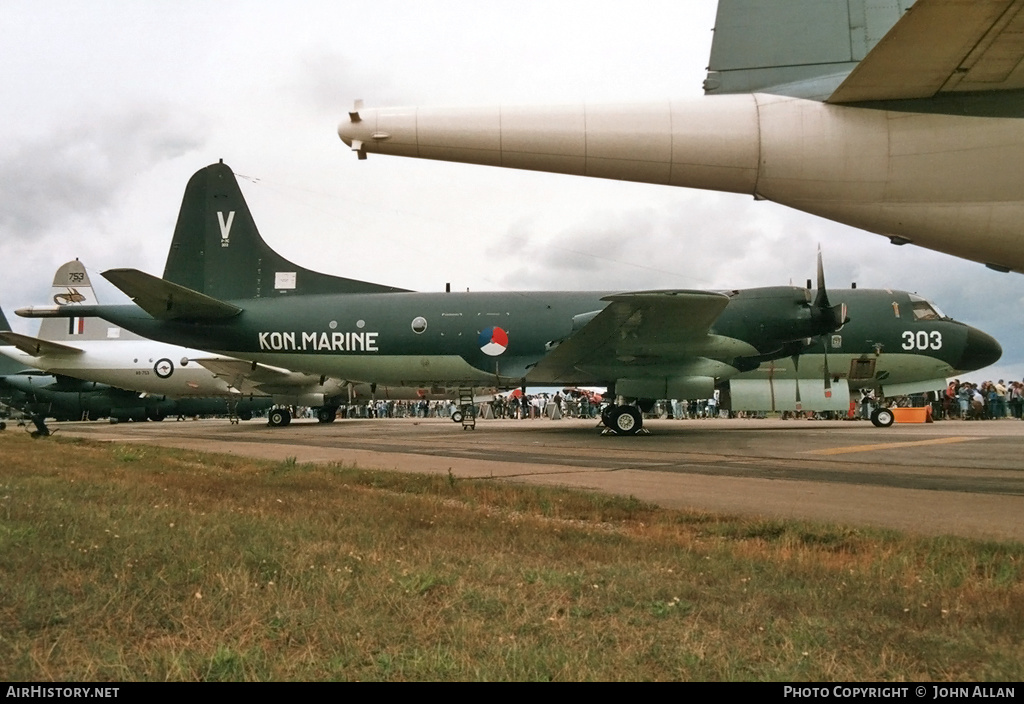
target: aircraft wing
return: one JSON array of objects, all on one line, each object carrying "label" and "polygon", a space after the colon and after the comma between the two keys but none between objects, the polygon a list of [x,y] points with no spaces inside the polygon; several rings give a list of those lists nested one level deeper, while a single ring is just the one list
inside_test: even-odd
[{"label": "aircraft wing", "polygon": [[34,357],[46,355],[66,356],[82,354],[83,350],[79,348],[16,333],[9,331],[1,331],[0,338],[5,340],[23,352]]},{"label": "aircraft wing", "polygon": [[1024,88],[1024,0],[917,0],[912,6],[858,64],[827,100],[832,104],[883,100],[929,98],[939,93],[975,91],[1004,91]]},{"label": "aircraft wing", "polygon": [[218,320],[232,317],[240,313],[242,309],[195,291],[134,269],[114,269],[103,272],[103,276],[125,293],[141,308],[154,318],[160,320]]},{"label": "aircraft wing", "polygon": [[610,303],[572,336],[559,344],[527,373],[527,380],[572,380],[576,369],[597,366],[601,367],[669,363],[678,363],[705,350],[714,336],[709,336],[709,328],[729,303],[729,295],[714,292],[673,290],[616,294],[605,298]]},{"label": "aircraft wing", "polygon": [[264,385],[277,388],[283,386],[309,384],[310,376],[286,369],[255,362],[248,362],[240,359],[218,358],[198,358],[192,360],[225,380],[234,388],[243,394],[257,394],[264,395],[268,392],[260,387]]}]

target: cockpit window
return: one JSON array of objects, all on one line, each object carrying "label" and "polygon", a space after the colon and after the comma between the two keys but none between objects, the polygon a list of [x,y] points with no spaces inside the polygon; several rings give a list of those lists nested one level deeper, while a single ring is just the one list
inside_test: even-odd
[{"label": "cockpit window", "polygon": [[939,320],[946,317],[936,306],[923,298],[911,294],[910,297],[915,320]]}]

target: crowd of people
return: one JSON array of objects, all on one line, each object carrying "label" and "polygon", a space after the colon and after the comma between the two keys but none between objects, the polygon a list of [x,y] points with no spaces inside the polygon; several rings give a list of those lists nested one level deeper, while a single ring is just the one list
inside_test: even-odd
[{"label": "crowd of people", "polygon": [[[987,381],[979,384],[954,380],[941,392],[886,399],[876,398],[874,391],[867,389],[862,390],[849,412],[782,412],[782,418],[803,417],[821,419],[869,419],[873,410],[881,406],[931,406],[933,419],[989,420],[1007,418],[1024,419],[1024,382]],[[502,419],[577,418],[599,418],[602,400],[600,395],[584,389],[567,389],[553,393],[524,394],[520,391],[496,395],[490,400],[476,403],[476,417]],[[421,400],[379,400],[339,409],[338,417],[346,418],[450,418],[459,407],[455,400],[430,401]],[[766,412],[736,412],[721,408],[717,393],[708,399],[675,400],[660,400],[644,410],[649,417],[677,419],[734,418],[764,418]],[[296,415],[303,417],[302,409]]]},{"label": "crowd of people", "polygon": [[1008,383],[1001,379],[996,382],[987,381],[979,384],[954,380],[950,382],[942,394],[941,400],[936,403],[939,417],[969,420],[996,420],[1006,418],[1021,420],[1024,416],[1024,382],[1013,381]]}]

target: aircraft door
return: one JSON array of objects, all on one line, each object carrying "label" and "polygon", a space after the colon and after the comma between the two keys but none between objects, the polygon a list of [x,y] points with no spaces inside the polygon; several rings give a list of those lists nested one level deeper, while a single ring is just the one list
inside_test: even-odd
[{"label": "aircraft door", "polygon": [[849,375],[850,381],[859,380],[873,380],[875,375],[876,360],[873,358],[862,359],[855,359],[851,360]]}]

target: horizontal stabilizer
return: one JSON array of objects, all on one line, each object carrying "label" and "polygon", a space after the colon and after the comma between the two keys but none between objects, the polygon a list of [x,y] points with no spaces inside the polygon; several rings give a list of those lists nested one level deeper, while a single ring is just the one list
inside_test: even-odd
[{"label": "horizontal stabilizer", "polygon": [[8,331],[0,331],[0,339],[4,340],[25,353],[34,357],[54,355],[75,355],[82,354],[83,350],[70,346]]},{"label": "horizontal stabilizer", "polygon": [[831,103],[843,103],[901,99],[929,98],[941,93],[957,92],[1018,90],[1024,87],[1024,43],[1020,39],[1024,15],[1024,0],[918,0],[913,6],[856,67],[827,101]]},{"label": "horizontal stabilizer", "polygon": [[103,272],[103,276],[125,293],[141,308],[157,320],[221,320],[237,316],[243,309],[195,291],[134,269],[114,269]]}]

